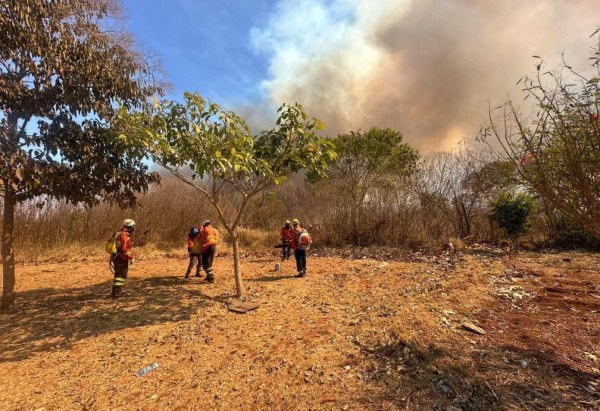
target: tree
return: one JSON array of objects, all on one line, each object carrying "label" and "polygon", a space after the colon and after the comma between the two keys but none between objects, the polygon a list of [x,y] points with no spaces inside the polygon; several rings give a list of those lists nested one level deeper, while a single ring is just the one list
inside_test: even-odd
[{"label": "tree", "polygon": [[529,219],[535,207],[534,201],[529,195],[522,193],[515,195],[507,193],[501,195],[490,203],[491,210],[489,216],[490,219],[495,222],[511,237],[517,253],[519,249],[518,240],[518,236],[524,233],[528,229]]},{"label": "tree", "polygon": [[158,90],[149,62],[142,54],[134,50],[132,41],[120,24],[118,2],[111,0],[13,0],[0,3],[0,148],[0,194],[3,198],[3,224],[2,241],[3,285],[2,308],[13,304],[15,287],[13,241],[14,214],[17,203],[43,195],[89,205],[98,203],[101,198],[125,206],[135,204],[135,192],[144,190],[159,178],[142,161],[145,151],[128,145],[110,130],[110,121],[117,101],[129,106],[140,106]]},{"label": "tree", "polygon": [[[280,106],[275,128],[264,132],[257,136],[252,136],[244,120],[233,112],[221,109],[217,104],[207,102],[199,94],[185,93],[183,103],[171,101],[156,102],[153,112],[130,112],[124,107],[121,112],[123,138],[147,148],[150,155],[155,161],[181,180],[196,189],[206,197],[214,207],[232,243],[234,276],[237,296],[243,296],[243,287],[239,260],[238,229],[244,217],[249,201],[268,187],[282,183],[290,175],[304,170],[323,177],[329,163],[335,156],[331,142],[315,136],[314,132],[323,126],[317,119],[309,120],[300,104]],[[236,207],[224,209],[223,196],[228,196],[228,202]],[[191,171],[191,175],[183,170],[187,167]]]},{"label": "tree", "polygon": [[351,241],[357,246],[360,242],[358,223],[366,200],[371,189],[378,185],[386,184],[395,178],[408,176],[414,172],[419,158],[418,152],[403,141],[403,135],[399,132],[388,128],[384,129],[373,128],[365,132],[359,130],[340,135],[333,139],[337,154],[335,161],[331,164],[328,174],[331,179],[344,196],[349,196],[348,206],[350,215],[351,231]]},{"label": "tree", "polygon": [[600,239],[600,167],[600,121],[598,117],[600,108],[600,42],[590,58],[593,76],[586,76],[565,63],[558,70],[542,72],[543,61],[537,61],[537,73],[532,77],[524,77],[517,84],[522,84],[525,97],[534,103],[535,111],[529,115],[524,114],[524,110],[511,101],[495,109],[490,109],[488,121],[481,134],[482,139],[492,138],[500,144],[499,157],[514,164],[521,180],[540,195],[546,204],[545,209],[557,209],[561,214],[582,227],[589,233]]}]

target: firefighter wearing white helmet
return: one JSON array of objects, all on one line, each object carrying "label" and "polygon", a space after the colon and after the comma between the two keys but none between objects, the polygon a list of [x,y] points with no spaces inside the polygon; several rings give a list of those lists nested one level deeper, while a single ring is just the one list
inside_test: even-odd
[{"label": "firefighter wearing white helmet", "polygon": [[131,251],[131,235],[135,229],[135,221],[131,219],[124,219],[121,230],[114,233],[116,247],[114,252],[111,256],[111,266],[114,267],[114,274],[111,297],[116,298],[121,296],[123,286],[127,277],[129,265],[133,258],[133,255]]}]

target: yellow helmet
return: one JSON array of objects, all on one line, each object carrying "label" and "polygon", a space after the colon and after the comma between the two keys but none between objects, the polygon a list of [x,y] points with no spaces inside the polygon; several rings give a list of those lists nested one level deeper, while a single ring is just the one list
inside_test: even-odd
[{"label": "yellow helmet", "polygon": [[292,223],[294,224],[298,224],[301,222],[296,218],[292,220]]}]

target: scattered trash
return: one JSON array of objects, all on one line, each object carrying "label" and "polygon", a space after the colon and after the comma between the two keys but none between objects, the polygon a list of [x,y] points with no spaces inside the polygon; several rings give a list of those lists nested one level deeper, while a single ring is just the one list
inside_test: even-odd
[{"label": "scattered trash", "polygon": [[137,377],[141,377],[155,370],[159,367],[159,364],[157,363],[153,363],[150,365],[145,367],[139,371],[134,375]]},{"label": "scattered trash", "polygon": [[524,369],[527,369],[529,365],[529,361],[527,359],[523,359],[519,361],[520,366]]},{"label": "scattered trash", "polygon": [[456,313],[452,310],[443,310],[444,315],[447,316],[451,316],[455,314]]},{"label": "scattered trash", "polygon": [[504,297],[514,301],[517,300],[522,300],[526,298],[531,298],[535,294],[526,292],[521,286],[512,285],[514,286],[510,286],[497,290],[495,293],[496,296]]},{"label": "scattered trash", "polygon": [[279,271],[281,270],[281,265],[280,263],[276,263],[274,267],[274,271],[278,272]]},{"label": "scattered trash", "polygon": [[240,302],[242,303],[237,303],[226,306],[228,310],[233,312],[240,313],[245,313],[256,309],[260,306],[258,304],[249,302]]},{"label": "scattered trash", "polygon": [[387,268],[389,265],[389,263],[387,262],[383,262],[379,264],[378,268],[381,269]]},{"label": "scattered trash", "polygon": [[562,261],[565,262],[570,262],[573,260],[570,258],[563,258]]},{"label": "scattered trash", "polygon": [[481,328],[469,322],[463,322],[461,325],[462,328],[466,330],[477,334],[484,335],[487,333]]},{"label": "scattered trash", "polygon": [[440,320],[445,326],[450,326],[450,321],[445,317],[441,317]]},{"label": "scattered trash", "polygon": [[436,389],[441,393],[445,395],[450,398],[454,396],[454,392],[447,380],[441,379],[436,384]]}]

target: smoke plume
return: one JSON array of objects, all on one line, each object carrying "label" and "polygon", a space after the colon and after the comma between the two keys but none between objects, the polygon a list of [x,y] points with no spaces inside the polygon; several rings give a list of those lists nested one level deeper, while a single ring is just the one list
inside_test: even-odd
[{"label": "smoke plume", "polygon": [[330,135],[355,129],[376,126],[394,128],[403,132],[408,141],[424,152],[451,148],[460,140],[473,137],[484,120],[488,103],[499,105],[510,96],[517,101],[522,97],[515,84],[523,75],[532,73],[537,62],[532,56],[543,56],[547,70],[559,64],[562,51],[571,65],[584,68],[594,40],[588,38],[600,23],[597,0],[531,0],[527,2],[516,0],[489,1],[469,0],[383,0],[373,1],[351,0],[280,0],[268,23],[253,29],[251,37],[255,50],[268,56],[270,62],[269,77],[263,84],[268,99],[274,104],[297,101],[305,105],[308,112],[324,120]]}]

